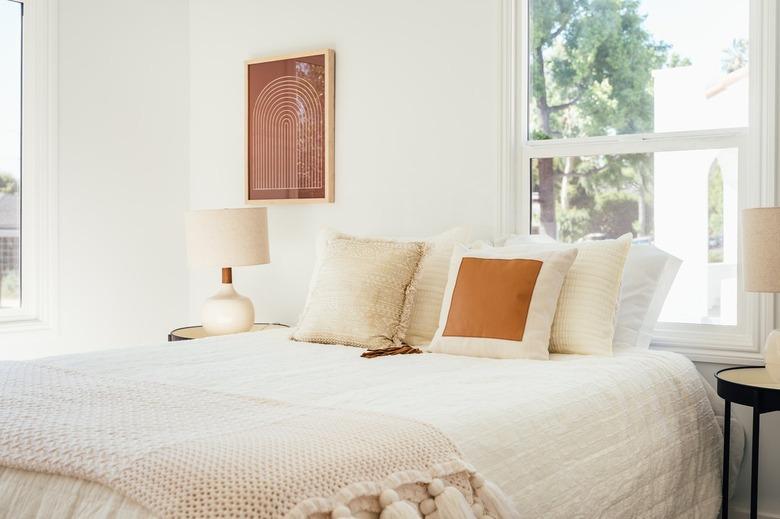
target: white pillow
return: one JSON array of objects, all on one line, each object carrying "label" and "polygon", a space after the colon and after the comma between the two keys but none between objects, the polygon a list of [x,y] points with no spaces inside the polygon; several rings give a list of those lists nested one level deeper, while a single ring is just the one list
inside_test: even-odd
[{"label": "white pillow", "polygon": [[[374,238],[379,239],[405,242],[410,241],[424,241],[429,247],[419,266],[419,271],[416,276],[416,288],[409,318],[409,323],[405,333],[404,342],[417,347],[430,344],[437,329],[444,291],[447,283],[450,262],[455,244],[468,242],[471,233],[468,227],[456,227],[429,238],[417,240],[408,239]],[[337,237],[349,237],[351,236],[329,228],[323,228],[317,236],[317,259],[309,291],[309,298],[328,242]]]},{"label": "white pillow", "polygon": [[495,248],[472,250],[458,245],[454,252],[436,334],[428,350],[432,352],[481,357],[547,359],[551,325],[556,311],[556,304],[565,278],[578,252],[572,248],[525,253]]},{"label": "white pillow", "polygon": [[652,333],[672,284],[681,265],[681,260],[651,245],[632,245],[625,264],[615,335],[613,342],[614,348],[648,348],[652,339]]},{"label": "white pillow", "polygon": [[611,355],[616,321],[617,308],[624,265],[632,240],[631,234],[626,234],[617,239],[585,242],[574,244],[546,243],[528,243],[526,237],[511,237],[506,240],[505,247],[529,253],[533,251],[577,249],[578,255],[567,275],[558,302],[558,306],[552,328],[549,352],[600,355]]}]

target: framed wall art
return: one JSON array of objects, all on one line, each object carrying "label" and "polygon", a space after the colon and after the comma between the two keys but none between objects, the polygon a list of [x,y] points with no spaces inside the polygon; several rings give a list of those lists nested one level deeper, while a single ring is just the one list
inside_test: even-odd
[{"label": "framed wall art", "polygon": [[249,60],[246,65],[246,202],[251,204],[315,202],[334,202],[334,50],[326,50],[269,58]]}]

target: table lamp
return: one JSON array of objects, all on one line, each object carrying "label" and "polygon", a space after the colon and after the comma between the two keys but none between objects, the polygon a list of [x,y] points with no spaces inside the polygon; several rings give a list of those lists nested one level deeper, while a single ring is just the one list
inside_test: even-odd
[{"label": "table lamp", "polygon": [[200,210],[188,212],[186,216],[186,238],[190,267],[220,267],[222,271],[222,285],[215,295],[206,300],[202,308],[202,325],[207,335],[221,335],[249,331],[254,324],[254,308],[250,299],[237,293],[232,285],[232,267],[270,263],[266,208],[242,208],[234,209]]},{"label": "table lamp", "polygon": [[[749,292],[780,293],[780,207],[747,209],[743,211],[743,259],[744,289]],[[774,330],[768,335],[765,346],[765,359],[767,369],[773,379],[780,382],[780,330]]]}]

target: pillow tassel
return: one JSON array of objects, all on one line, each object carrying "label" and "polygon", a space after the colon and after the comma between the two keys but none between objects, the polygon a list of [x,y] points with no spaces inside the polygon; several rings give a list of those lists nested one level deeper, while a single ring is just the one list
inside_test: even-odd
[{"label": "pillow tassel", "polygon": [[409,503],[403,500],[401,500],[397,492],[391,489],[386,489],[379,497],[379,501],[382,508],[379,519],[421,519],[418,510]]},{"label": "pillow tassel", "polygon": [[515,519],[519,518],[508,498],[499,487],[490,481],[486,481],[480,474],[474,474],[471,479],[471,484],[482,504],[491,517],[506,519]]},{"label": "pillow tassel", "polygon": [[383,509],[380,515],[380,519],[421,519],[421,517],[416,509],[406,501],[397,501]]},{"label": "pillow tassel", "polygon": [[442,518],[453,519],[476,519],[474,512],[462,493],[455,488],[450,486],[445,487],[443,481],[439,479],[434,479],[428,486],[428,492],[434,499],[438,516]]}]

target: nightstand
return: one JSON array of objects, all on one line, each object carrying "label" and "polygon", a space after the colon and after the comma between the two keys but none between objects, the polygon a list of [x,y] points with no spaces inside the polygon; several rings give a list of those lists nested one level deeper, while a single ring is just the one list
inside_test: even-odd
[{"label": "nightstand", "polygon": [[[168,336],[168,341],[170,342],[195,339],[209,337],[209,335],[205,333],[203,327],[198,325],[178,328],[171,331]],[[255,323],[249,332],[255,332],[279,328],[286,328],[289,326],[279,323]]]},{"label": "nightstand", "polygon": [[720,370],[715,374],[717,381],[717,392],[725,401],[724,432],[723,472],[722,481],[722,506],[721,519],[727,519],[728,515],[729,457],[730,435],[731,403],[736,403],[753,407],[753,420],[751,466],[751,479],[750,518],[755,519],[757,515],[758,469],[759,448],[760,414],[780,410],[780,383],[774,381],[767,370],[762,367],[738,367]]}]

